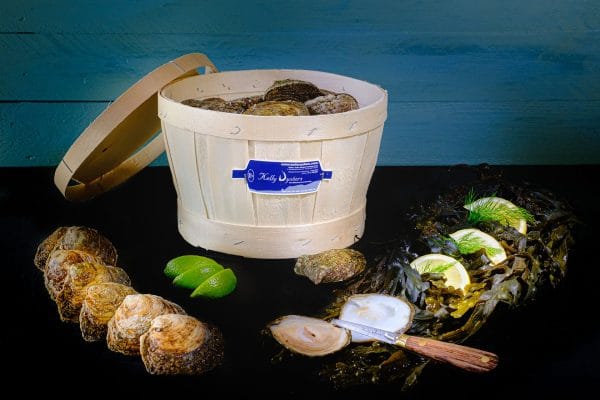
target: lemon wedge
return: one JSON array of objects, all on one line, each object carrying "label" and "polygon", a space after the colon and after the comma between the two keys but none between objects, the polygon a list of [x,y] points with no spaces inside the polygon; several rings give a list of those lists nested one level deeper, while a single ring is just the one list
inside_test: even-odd
[{"label": "lemon wedge", "polygon": [[410,266],[421,274],[426,273],[441,273],[446,279],[446,286],[451,286],[457,289],[465,290],[466,286],[470,283],[470,278],[464,266],[458,261],[451,257],[441,254],[428,254],[417,258],[410,263]]},{"label": "lemon wedge", "polygon": [[484,197],[463,206],[470,211],[469,216],[469,220],[473,222],[494,220],[504,225],[510,226],[516,229],[522,234],[526,234],[527,230],[527,221],[533,221],[533,216],[526,210],[517,206],[508,200],[498,197]]},{"label": "lemon wedge", "polygon": [[470,254],[478,251],[483,248],[487,256],[493,265],[503,262],[507,257],[505,250],[495,238],[477,229],[462,229],[449,235],[456,243],[461,254]]}]

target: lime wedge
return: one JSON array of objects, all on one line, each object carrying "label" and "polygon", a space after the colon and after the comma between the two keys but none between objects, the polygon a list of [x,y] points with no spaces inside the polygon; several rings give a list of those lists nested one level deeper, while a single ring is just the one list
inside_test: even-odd
[{"label": "lime wedge", "polygon": [[201,266],[195,265],[185,271],[174,278],[173,283],[177,286],[189,289],[194,289],[207,279],[214,274],[223,270],[222,266],[218,264],[207,264]]},{"label": "lime wedge", "polygon": [[499,264],[507,258],[505,250],[497,240],[491,236],[477,229],[462,229],[449,235],[457,244],[458,249],[461,254],[471,254],[483,249],[493,265]]},{"label": "lime wedge", "polygon": [[227,268],[213,275],[200,284],[192,293],[190,297],[198,297],[200,296],[210,298],[219,298],[227,295],[235,289],[237,282],[237,278],[231,269]]},{"label": "lime wedge", "polygon": [[166,266],[164,270],[164,274],[170,278],[174,278],[188,270],[195,267],[200,267],[208,265],[220,265],[215,261],[206,257],[195,255],[184,255],[175,258],[169,261]]},{"label": "lime wedge", "polygon": [[527,221],[533,221],[533,216],[526,210],[517,206],[509,201],[499,197],[484,197],[463,206],[470,211],[469,218],[470,222],[488,221],[493,220],[505,225],[510,226],[518,230],[521,234],[526,234],[527,230]]},{"label": "lime wedge", "polygon": [[457,289],[465,290],[465,288],[470,282],[469,276],[464,266],[458,261],[451,257],[441,254],[428,254],[411,261],[410,266],[421,274],[426,273],[441,273],[446,279],[446,286],[451,286]]}]

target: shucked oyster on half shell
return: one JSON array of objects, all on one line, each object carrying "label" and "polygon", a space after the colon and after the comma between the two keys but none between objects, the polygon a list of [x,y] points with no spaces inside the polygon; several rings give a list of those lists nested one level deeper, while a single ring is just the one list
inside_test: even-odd
[{"label": "shucked oyster on half shell", "polygon": [[126,285],[130,285],[130,279],[124,270],[118,267],[113,267],[91,262],[83,262],[69,266],[63,286],[62,290],[58,293],[55,299],[61,320],[69,322],[79,322],[79,315],[86,292],[88,286],[94,283],[109,282],[114,282]]},{"label": "shucked oyster on half shell", "polygon": [[113,351],[122,353],[128,355],[136,355],[140,354],[140,336],[146,332],[150,327],[152,320],[160,315],[169,314],[186,314],[184,310],[178,305],[167,300],[159,296],[148,294],[133,294],[125,297],[108,323],[107,338],[108,347]]},{"label": "shucked oyster on half shell", "polygon": [[111,242],[96,230],[92,228],[80,226],[73,226],[69,227],[59,227],[38,246],[34,260],[35,265],[42,271],[46,268],[46,262],[51,253],[56,250],[81,250],[96,256],[100,258],[104,264],[111,265],[116,265],[117,259],[117,251]]},{"label": "shucked oyster on half shell", "polygon": [[133,288],[119,283],[109,282],[88,285],[82,305],[79,318],[80,328],[84,340],[91,341],[105,340],[107,332],[107,325],[124,298],[128,295],[137,293]]},{"label": "shucked oyster on half shell", "polygon": [[289,79],[284,79],[275,81],[272,86],[267,89],[263,98],[267,101],[280,101],[291,100],[303,103],[308,100],[309,100],[322,95],[321,91],[318,87],[311,83],[306,81]]},{"label": "shucked oyster on half shell", "polygon": [[317,254],[300,256],[297,260],[294,269],[296,274],[308,277],[314,284],[337,282],[343,281],[352,277],[363,271],[366,265],[366,260],[362,253],[352,249],[332,249]]},{"label": "shucked oyster on half shell", "polygon": [[288,315],[271,322],[268,326],[274,338],[282,345],[291,351],[308,356],[323,356],[338,351],[350,343],[350,332],[344,329],[339,328],[328,322],[320,319],[297,315]]},{"label": "shucked oyster on half shell", "polygon": [[[411,326],[414,313],[414,309],[411,303],[403,299],[385,294],[372,293],[370,294],[361,294],[350,296],[341,308],[340,312],[339,319],[393,332],[401,333],[407,330]],[[364,342],[373,341],[374,339],[356,332],[352,332],[352,342]]]},{"label": "shucked oyster on half shell", "polygon": [[210,370],[221,364],[224,356],[224,347],[222,334],[216,327],[202,322],[191,316],[176,314],[164,314],[153,319],[147,332],[140,337],[140,351],[142,359],[147,371],[151,374],[172,375],[198,375]]}]

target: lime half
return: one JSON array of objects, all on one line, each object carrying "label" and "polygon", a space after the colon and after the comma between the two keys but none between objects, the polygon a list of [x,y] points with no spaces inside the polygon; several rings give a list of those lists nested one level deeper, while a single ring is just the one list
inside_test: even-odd
[{"label": "lime half", "polygon": [[492,220],[512,227],[518,230],[521,234],[526,234],[527,230],[527,221],[533,221],[533,216],[526,210],[517,206],[509,201],[499,197],[484,197],[463,206],[470,211],[469,218],[470,222],[488,221]]},{"label": "lime half", "polygon": [[169,261],[166,266],[164,270],[164,274],[170,278],[174,278],[192,268],[205,266],[210,265],[220,265],[215,261],[206,257],[195,255],[184,255],[175,258]]},{"label": "lime half", "polygon": [[191,268],[180,274],[174,278],[173,282],[176,286],[183,287],[189,289],[194,289],[207,279],[214,274],[219,272],[224,269],[221,265],[217,264],[208,264],[200,266],[195,265]]},{"label": "lime half", "polygon": [[190,297],[196,297],[219,298],[228,295],[235,289],[237,282],[237,278],[231,269],[227,268],[213,275],[200,284],[192,293]]},{"label": "lime half", "polygon": [[428,254],[417,258],[410,263],[410,266],[421,274],[426,273],[441,273],[446,279],[446,286],[451,286],[457,289],[465,290],[465,288],[470,282],[469,276],[464,266],[458,261],[451,257],[441,254]]},{"label": "lime half", "polygon": [[507,258],[506,252],[499,242],[493,237],[477,229],[462,229],[449,235],[457,244],[458,249],[461,254],[471,254],[483,249],[493,265],[499,264]]}]

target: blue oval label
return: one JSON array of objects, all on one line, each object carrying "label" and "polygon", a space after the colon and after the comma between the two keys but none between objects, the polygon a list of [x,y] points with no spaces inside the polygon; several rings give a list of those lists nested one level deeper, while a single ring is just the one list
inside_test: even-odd
[{"label": "blue oval label", "polygon": [[244,170],[232,170],[232,178],[242,178],[246,180],[249,190],[252,192],[264,194],[297,194],[312,193],[317,191],[320,184],[323,179],[331,179],[332,175],[332,171],[325,171],[321,168],[320,161],[303,161],[299,162],[283,161],[271,161],[257,160],[251,159]]}]

